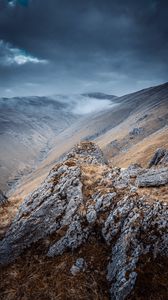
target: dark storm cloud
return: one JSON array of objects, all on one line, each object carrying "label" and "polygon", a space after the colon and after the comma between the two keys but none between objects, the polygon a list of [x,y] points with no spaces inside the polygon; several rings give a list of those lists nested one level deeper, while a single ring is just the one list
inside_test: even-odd
[{"label": "dark storm cloud", "polygon": [[[0,55],[0,63],[1,91],[7,90],[16,93],[42,93],[92,91],[105,91],[119,94],[150,85],[166,81],[168,73],[167,67],[168,35],[168,1],[146,0],[137,1],[85,0],[51,0],[47,1],[35,0],[29,0],[29,5],[25,8],[16,1],[12,1],[12,6],[8,1],[0,0],[0,36],[1,42],[7,49],[8,53]],[[6,67],[1,61],[9,56],[10,49],[15,49],[20,58],[13,56],[13,62]],[[25,62],[19,65],[19,61]]]}]

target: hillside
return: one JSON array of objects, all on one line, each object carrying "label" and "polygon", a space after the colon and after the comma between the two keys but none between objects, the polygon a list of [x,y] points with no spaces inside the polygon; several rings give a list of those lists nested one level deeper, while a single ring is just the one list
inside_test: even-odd
[{"label": "hillside", "polygon": [[164,150],[156,152],[150,162],[150,168],[146,169],[137,164],[131,165],[126,169],[121,169],[108,164],[100,148],[91,142],[84,142],[75,147],[54,166],[45,180],[36,190],[25,199],[16,214],[11,220],[7,212],[12,206],[12,202],[7,202],[1,208],[0,213],[5,225],[3,229],[1,220],[0,260],[1,269],[0,276],[1,300],[36,299],[112,299],[116,300],[137,299],[166,300],[168,296],[167,282],[168,278],[168,238],[167,234],[168,218],[168,197],[167,193],[168,175],[168,151]]},{"label": "hillside", "polygon": [[42,160],[54,144],[55,135],[73,123],[76,119],[74,115],[66,110],[66,104],[44,97],[28,97],[26,98],[9,98],[11,99],[4,98],[0,99],[0,135],[1,139],[0,148],[0,173],[1,171],[0,189],[5,190],[9,188],[16,179],[31,171],[34,165],[37,160]]},{"label": "hillside", "polygon": [[0,135],[1,139],[0,148],[0,171],[1,175],[0,182],[0,189],[4,192],[8,191],[14,184],[16,182],[25,175],[31,173],[37,166],[46,156],[51,149],[53,149],[56,144],[56,136],[68,128],[74,123],[84,118],[89,113],[101,110],[112,105],[113,104],[112,99],[106,99],[109,97],[104,95],[103,99],[97,99],[93,97],[85,95],[67,95],[56,95],[51,97],[26,97],[4,98],[0,98]]},{"label": "hillside", "polygon": [[[36,167],[27,176],[23,176],[19,183],[8,198],[1,192],[0,220],[0,287],[2,300],[16,300],[20,297],[28,299],[91,299],[102,299],[131,300],[136,299],[167,300],[168,296],[167,282],[168,278],[167,268],[168,244],[167,236],[168,200],[167,194],[168,174],[167,158],[168,154],[168,83],[160,86],[147,89],[121,97],[115,97],[98,93],[84,94],[78,103],[75,99],[68,104],[68,98],[58,104],[54,98],[55,107],[50,116],[50,109],[48,115],[48,128],[44,129],[47,124],[44,120],[47,112],[42,102],[41,108],[36,111],[33,104],[33,116],[37,114],[35,124],[39,123],[39,129],[35,128],[36,132],[40,130],[45,141],[52,140],[52,146],[45,153],[45,157],[38,159],[38,152],[37,141],[30,146],[28,153],[34,145],[36,149]],[[23,115],[28,114],[28,118],[32,118],[32,113],[25,111]],[[99,109],[91,111],[99,101]],[[16,141],[20,135],[19,129],[15,136]],[[12,147],[14,158],[17,148]],[[89,103],[92,103],[90,113],[88,113]],[[24,156],[26,164],[30,158]],[[4,137],[9,129],[4,129]],[[74,147],[81,140],[81,144]],[[23,116],[19,110],[18,115]],[[23,118],[21,125],[25,124]]]},{"label": "hillside", "polygon": [[118,125],[109,130],[103,135],[95,140],[99,144],[113,164],[125,167],[134,162],[141,163],[145,165],[154,151],[159,147],[164,147],[168,149],[168,83],[159,86],[147,89],[128,95],[124,96],[118,99],[123,105],[130,108],[130,114]]},{"label": "hillside", "polygon": [[46,158],[39,165],[34,172],[23,181],[15,194],[24,197],[41,183],[47,175],[49,171],[55,163],[62,155],[68,151],[77,143],[82,140],[89,140],[96,141],[103,151],[107,159],[111,161],[112,165],[123,167],[128,167],[129,164],[134,163],[141,163],[144,167],[151,156],[158,147],[162,147],[168,149],[168,127],[168,83],[162,85],[150,88],[121,97],[112,97],[112,106],[105,109],[105,110],[87,115],[80,119],[67,129],[62,132],[55,137],[55,147],[53,147]]}]

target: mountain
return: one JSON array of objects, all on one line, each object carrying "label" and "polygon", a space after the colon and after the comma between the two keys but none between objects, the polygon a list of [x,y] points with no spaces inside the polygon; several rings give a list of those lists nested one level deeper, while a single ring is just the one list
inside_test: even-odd
[{"label": "mountain", "polygon": [[5,190],[9,184],[18,177],[30,172],[36,160],[41,160],[52,146],[53,146],[55,135],[63,130],[74,122],[76,118],[71,112],[67,111],[67,107],[65,104],[46,97],[29,97],[23,98],[11,98],[10,99],[4,98],[0,99],[0,135],[1,139],[0,148],[0,170],[1,174],[0,189]]},{"label": "mountain", "polygon": [[99,111],[113,104],[111,101],[106,99],[105,100],[91,99],[87,96],[77,95],[68,96],[64,95],[56,95],[48,97],[27,97],[3,98],[0,99],[0,135],[1,139],[0,148],[0,173],[1,171],[0,188],[4,192],[8,190],[24,175],[29,174],[36,165],[45,158],[51,148],[52,149],[55,145],[55,140],[56,136],[68,128],[75,122],[92,112]]},{"label": "mountain", "polygon": [[[30,172],[27,176],[24,169],[20,175],[18,185],[12,188],[7,196],[0,188],[0,288],[2,300],[29,299],[101,299],[130,300],[137,299],[166,300],[168,296],[167,280],[168,256],[168,238],[167,234],[168,222],[168,198],[167,194],[168,172],[168,83],[127,95],[108,99],[103,96],[96,98],[88,95],[54,96],[47,98],[18,98],[1,100],[1,134],[2,138],[1,171],[4,187],[9,179],[8,175],[15,171],[18,177],[21,162],[30,166]],[[44,158],[38,155],[49,143]],[[5,167],[7,163],[10,171],[7,176]]]},{"label": "mountain", "polygon": [[61,156],[72,148],[77,142],[84,140],[91,140],[96,142],[104,152],[106,159],[110,160],[112,165],[122,167],[127,167],[132,163],[140,163],[145,166],[155,150],[160,147],[168,149],[168,83],[162,85],[142,90],[125,96],[113,98],[113,102],[103,110],[97,112],[95,111],[90,114],[85,114],[68,128],[56,136],[55,137],[55,147],[52,148],[45,159],[39,164],[35,171],[22,182],[20,187],[17,191],[19,196],[24,197],[41,183],[47,175],[49,171],[55,163]]},{"label": "mountain", "polygon": [[158,146],[168,147],[167,141],[168,127],[168,83],[162,85],[143,90],[135,93],[118,98],[119,99],[115,101],[119,101],[123,108],[125,107],[124,115],[125,119],[116,126],[114,126],[103,135],[95,139],[104,150],[108,158],[110,158],[113,163],[123,167],[134,161],[136,152],[136,162],[142,163],[146,163],[153,152]]},{"label": "mountain", "polygon": [[139,164],[134,164],[124,169],[113,167],[107,161],[99,147],[91,142],[82,142],[65,155],[50,171],[44,182],[31,194],[24,200],[12,222],[7,211],[11,212],[12,202],[5,203],[4,210],[0,210],[1,227],[0,252],[0,287],[2,300],[33,299],[112,299],[116,300],[137,299],[143,300],[152,299],[167,299],[168,293],[167,281],[168,277],[167,269],[168,265],[168,237],[167,233],[168,219],[168,199],[167,195],[168,173],[168,151],[163,149],[156,152],[148,164],[150,168],[142,168]]}]

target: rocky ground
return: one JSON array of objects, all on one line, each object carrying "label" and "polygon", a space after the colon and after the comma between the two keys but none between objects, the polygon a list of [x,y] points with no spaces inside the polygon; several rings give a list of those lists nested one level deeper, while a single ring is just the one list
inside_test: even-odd
[{"label": "rocky ground", "polygon": [[[0,299],[117,299],[168,299],[168,289],[167,285],[168,275],[168,198],[167,193],[168,175],[167,150],[159,149],[154,155],[146,169],[137,164],[131,165],[126,169],[117,168],[107,162],[98,146],[90,142],[83,142],[75,147],[58,163],[54,167],[42,185],[25,199],[12,222],[1,229],[0,252]],[[10,203],[2,204],[1,215]]]}]

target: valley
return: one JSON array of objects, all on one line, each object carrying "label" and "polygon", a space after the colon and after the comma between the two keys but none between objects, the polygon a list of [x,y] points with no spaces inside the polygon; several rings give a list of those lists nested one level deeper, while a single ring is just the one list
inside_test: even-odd
[{"label": "valley", "polygon": [[132,163],[140,163],[144,166],[146,166],[148,161],[155,150],[162,147],[168,149],[168,83],[162,85],[147,89],[121,97],[112,98],[113,105],[101,111],[82,116],[70,126],[55,136],[54,145],[46,157],[31,174],[25,177],[17,188],[13,196],[18,195],[24,197],[41,183],[47,175],[49,171],[60,158],[76,144],[83,140],[90,140],[94,141],[100,146],[106,157],[114,166],[127,167]]}]

